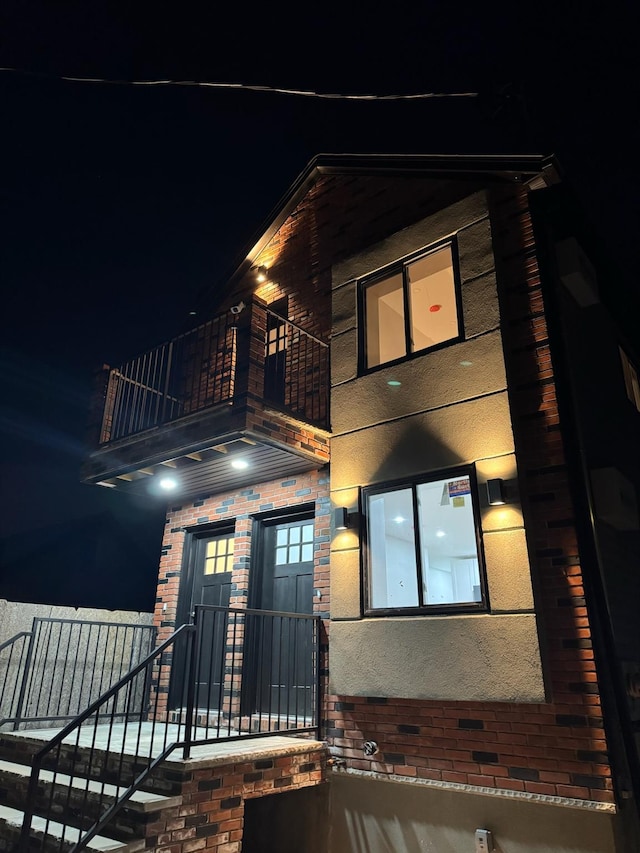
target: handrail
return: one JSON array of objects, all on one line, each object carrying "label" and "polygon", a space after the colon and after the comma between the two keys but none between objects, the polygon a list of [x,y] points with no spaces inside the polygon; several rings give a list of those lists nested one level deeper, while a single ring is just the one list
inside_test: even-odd
[{"label": "handrail", "polygon": [[[143,660],[59,732],[34,755],[20,840],[20,850],[29,853],[31,825],[35,811],[35,804],[40,772],[46,757],[57,747],[57,762],[54,768],[49,805],[51,810],[54,789],[60,761],[62,743],[76,731],[76,754],[80,745],[80,732],[82,725],[95,716],[94,734],[91,745],[88,766],[89,774],[95,750],[96,729],[100,709],[116,696],[123,688],[131,686],[138,675],[145,671],[145,688],[142,692],[142,696],[139,725],[146,710],[148,690],[151,686],[146,670],[174,644],[180,636],[192,633],[196,630],[194,625],[183,625],[166,640],[157,647]],[[130,798],[141,783],[164,758],[178,745],[179,741],[167,744],[167,729],[160,756],[149,757],[149,763],[133,780],[122,795],[83,834],[78,830],[78,838],[68,853],[82,850]],[[111,742],[114,717],[124,715],[116,711],[116,702],[107,714],[110,718],[109,746]],[[130,715],[130,703],[133,690],[128,690],[125,705],[126,713]],[[73,757],[71,770],[66,774],[73,780],[77,754]],[[46,835],[51,819],[49,811],[43,835],[43,840]],[[68,825],[65,825],[60,842],[61,849],[65,840]],[[120,772],[123,768],[124,753],[121,753]],[[135,755],[136,761],[132,767],[139,763],[140,755]],[[159,670],[156,676],[158,686],[161,675]],[[159,692],[156,688],[156,712]],[[149,749],[154,749],[152,737]],[[178,733],[182,730],[179,723]],[[123,750],[125,737],[123,733]]]},{"label": "handrail", "polygon": [[32,635],[32,632],[22,631],[0,644],[0,652],[9,646],[13,644],[19,639],[23,637],[27,637]]},{"label": "handrail", "polygon": [[[131,667],[155,646],[156,629],[152,626],[135,622],[116,622],[54,617],[33,617],[31,632],[21,632],[24,644],[19,657],[12,648],[8,656],[6,650],[11,641],[4,642],[0,650],[9,675],[13,676],[13,681],[0,675],[0,708],[4,705],[2,723],[14,723],[14,730],[26,723],[66,722],[73,719],[87,704],[102,694],[105,689],[128,672]],[[13,683],[13,695],[9,705],[5,700]]]},{"label": "handrail", "polygon": [[291,326],[303,334],[323,347],[328,349],[329,344],[313,334],[295,322],[266,307],[265,311],[267,314],[275,318],[284,324]]},{"label": "handrail", "polygon": [[[34,756],[19,847],[21,853],[33,851],[31,827],[35,813],[44,818],[43,843],[53,818],[56,778],[63,774],[71,782],[81,778],[82,807],[73,809],[83,826],[63,825],[59,851],[70,846],[68,853],[82,850],[125,804],[161,762],[177,748],[183,747],[186,760],[193,745],[288,733],[317,733],[319,710],[320,617],[314,615],[197,604],[194,624],[183,625],[45,744]],[[89,778],[103,783],[97,802],[89,797]],[[116,786],[116,797],[112,803],[104,803],[106,779]],[[53,772],[48,794],[39,784],[42,769]],[[106,744],[98,741],[98,724],[105,719]],[[150,731],[149,746],[142,745],[143,726]],[[126,751],[127,736],[133,736],[132,750]],[[113,762],[114,755],[119,756],[115,781]],[[72,750],[63,752],[65,742]]]},{"label": "handrail", "polygon": [[[14,708],[14,704],[18,695],[18,710],[20,706],[20,696],[22,692],[22,676],[25,656],[29,659],[30,644],[26,644],[26,638],[32,638],[34,631],[22,631],[0,644],[0,653],[10,647],[4,675],[1,680],[0,699],[0,726],[13,721],[14,716],[11,712]],[[16,661],[16,676],[13,682],[13,689],[9,703],[9,716],[2,716],[2,711],[10,682],[8,678],[17,644],[21,640],[25,641]]]}]

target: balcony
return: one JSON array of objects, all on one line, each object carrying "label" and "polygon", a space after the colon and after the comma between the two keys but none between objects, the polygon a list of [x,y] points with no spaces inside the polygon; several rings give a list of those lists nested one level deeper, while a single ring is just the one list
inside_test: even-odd
[{"label": "balcony", "polygon": [[201,490],[214,493],[323,466],[328,460],[328,345],[292,322],[276,314],[256,299],[236,314],[228,312],[116,368],[105,368],[100,373],[92,414],[92,450],[83,471],[83,481],[145,493],[156,490],[159,480],[171,473],[179,481],[181,494],[194,494]]}]

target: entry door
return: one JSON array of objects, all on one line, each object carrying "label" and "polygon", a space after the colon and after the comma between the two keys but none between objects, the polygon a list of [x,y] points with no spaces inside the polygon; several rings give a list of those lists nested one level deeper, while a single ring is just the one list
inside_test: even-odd
[{"label": "entry door", "polygon": [[[196,604],[229,606],[232,577],[234,538],[233,533],[198,539],[196,543],[192,595],[192,609]],[[224,662],[228,619],[226,611],[200,611],[201,626],[199,637],[196,703],[199,708],[220,709],[223,691]]]},{"label": "entry door", "polygon": [[281,405],[285,405],[285,382],[287,351],[287,326],[284,318],[287,312],[287,298],[275,302],[271,307],[275,313],[267,312],[267,324],[265,350],[264,392],[265,398],[271,402]]},{"label": "entry door", "polygon": [[[258,704],[261,710],[284,716],[305,716],[311,711],[312,691],[313,620],[294,620],[285,616],[265,620],[262,642]],[[312,518],[264,527],[264,536],[261,609],[290,613],[311,614],[313,602],[313,573],[314,523]]]}]

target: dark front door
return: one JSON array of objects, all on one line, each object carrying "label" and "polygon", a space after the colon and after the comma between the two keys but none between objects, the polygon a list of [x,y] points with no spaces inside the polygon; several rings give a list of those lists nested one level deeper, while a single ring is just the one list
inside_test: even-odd
[{"label": "dark front door", "polygon": [[313,691],[312,678],[313,620],[297,620],[290,614],[311,614],[313,601],[313,572],[314,524],[312,518],[264,526],[262,576],[260,608],[289,615],[265,617],[261,629],[257,704],[259,709],[281,717],[304,717],[310,714]]},{"label": "dark front door", "polygon": [[[191,598],[192,610],[198,605],[217,605],[224,608],[229,606],[232,577],[234,538],[233,533],[197,539],[195,543],[193,582]],[[196,679],[197,684],[196,703],[199,708],[220,709],[223,692],[223,678],[228,616],[226,611],[201,610],[198,615],[200,626],[197,654],[198,665]]]},{"label": "dark front door", "polygon": [[287,350],[287,329],[286,322],[279,312],[284,309],[286,313],[286,299],[282,305],[279,301],[276,305],[277,313],[267,312],[267,328],[265,348],[264,395],[266,400],[281,405],[285,405],[285,389]]}]

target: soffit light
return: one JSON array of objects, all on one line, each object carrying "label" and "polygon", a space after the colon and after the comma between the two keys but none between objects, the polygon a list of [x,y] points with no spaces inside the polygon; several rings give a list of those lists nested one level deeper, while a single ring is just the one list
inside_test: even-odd
[{"label": "soffit light", "polygon": [[231,460],[231,465],[234,469],[239,470],[243,470],[248,469],[249,465],[248,461],[244,459],[239,458]]},{"label": "soffit light", "polygon": [[178,484],[176,479],[172,477],[163,477],[159,482],[160,488],[166,491],[171,491],[175,489]]}]

